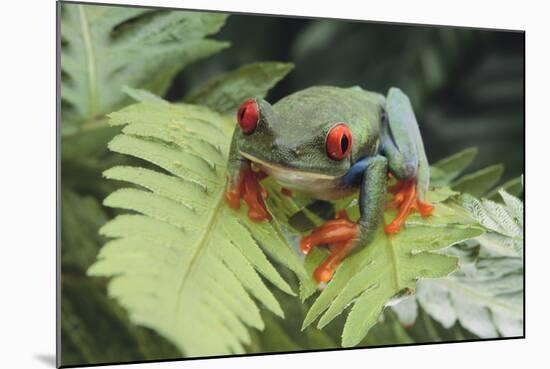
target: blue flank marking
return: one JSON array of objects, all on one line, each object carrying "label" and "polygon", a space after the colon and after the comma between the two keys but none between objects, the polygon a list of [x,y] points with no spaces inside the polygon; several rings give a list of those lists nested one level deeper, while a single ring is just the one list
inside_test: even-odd
[{"label": "blue flank marking", "polygon": [[361,182],[370,158],[368,156],[363,158],[356,162],[342,178],[343,184],[347,186],[358,186]]}]

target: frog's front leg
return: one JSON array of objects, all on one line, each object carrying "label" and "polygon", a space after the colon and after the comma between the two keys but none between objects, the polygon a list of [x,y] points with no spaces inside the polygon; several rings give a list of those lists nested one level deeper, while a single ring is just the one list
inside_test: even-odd
[{"label": "frog's front leg", "polygon": [[412,107],[408,98],[403,92],[396,88],[391,88],[386,99],[386,116],[382,123],[381,136],[383,153],[387,158],[390,171],[399,181],[388,190],[394,194],[394,199],[386,206],[397,208],[398,212],[396,218],[389,224],[385,228],[386,233],[393,234],[399,232],[407,217],[413,209],[419,211],[422,216],[430,216],[433,211],[433,206],[427,202],[426,195],[429,184],[429,167],[417,122]]},{"label": "frog's front leg", "polygon": [[328,221],[319,227],[313,230],[311,234],[303,238],[300,243],[300,250],[307,255],[317,245],[329,245],[330,254],[323,263],[316,268],[314,276],[317,282],[328,282],[343,259],[356,247],[366,245],[371,241],[383,215],[384,204],[386,193],[387,160],[382,156],[367,157],[354,165],[349,173],[356,172],[360,168],[361,187],[359,197],[360,218],[357,223],[352,222],[343,213],[339,213],[337,219]]},{"label": "frog's front leg", "polygon": [[267,210],[264,201],[268,194],[259,182],[265,177],[265,173],[258,171],[254,171],[251,166],[251,162],[240,155],[237,141],[234,136],[231,145],[227,169],[228,175],[225,197],[227,204],[232,208],[236,209],[240,208],[240,201],[242,197],[248,206],[248,215],[251,220],[258,222],[265,220],[271,220],[271,216]]}]

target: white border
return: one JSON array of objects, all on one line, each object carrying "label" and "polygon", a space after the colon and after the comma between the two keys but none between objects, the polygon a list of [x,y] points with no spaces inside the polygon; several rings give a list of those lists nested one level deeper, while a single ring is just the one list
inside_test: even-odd
[{"label": "white border", "polygon": [[[401,365],[409,367],[440,368],[488,367],[511,368],[533,363],[536,367],[549,360],[542,356],[547,345],[548,317],[548,280],[549,246],[544,232],[547,228],[547,212],[536,204],[548,205],[548,188],[544,177],[548,172],[548,99],[547,95],[549,56],[546,14],[541,1],[539,7],[523,2],[487,1],[417,1],[370,2],[347,0],[327,2],[302,2],[287,0],[264,2],[249,0],[142,1],[128,0],[111,2],[177,7],[388,21],[520,29],[527,30],[527,177],[526,184],[528,216],[527,221],[527,312],[525,340],[453,344],[285,355],[146,364],[132,366],[147,368],[216,368],[222,366],[249,368],[314,367],[319,368],[346,367],[394,367]],[[55,147],[55,8],[53,1],[35,0],[3,3],[0,22],[2,42],[2,142],[0,146],[2,156],[2,225],[1,284],[2,288],[0,329],[2,340],[0,360],[2,367],[51,367],[55,348]]]}]

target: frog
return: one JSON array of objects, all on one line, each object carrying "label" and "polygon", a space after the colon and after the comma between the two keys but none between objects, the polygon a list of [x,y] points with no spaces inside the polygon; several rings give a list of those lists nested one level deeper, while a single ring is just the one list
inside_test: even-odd
[{"label": "frog", "polygon": [[227,168],[226,202],[233,210],[241,207],[241,199],[248,205],[248,218],[253,222],[272,221],[272,217],[265,204],[268,194],[260,182],[270,175],[281,185],[284,193],[291,196],[295,190],[319,200],[331,201],[358,194],[359,217],[357,221],[350,220],[345,211],[339,211],[334,219],[330,219],[302,237],[299,244],[300,251],[307,256],[315,247],[322,246],[329,248],[329,255],[315,269],[312,276],[319,284],[328,283],[343,260],[354,251],[368,246],[372,241],[382,220],[386,208],[396,208],[395,218],[383,228],[389,238],[401,231],[408,216],[415,210],[424,218],[432,215],[434,207],[427,199],[430,171],[422,138],[410,99],[401,89],[392,86],[385,95],[358,87],[312,86],[287,95],[272,105],[263,98],[247,98],[236,111],[237,123],[231,139]]}]

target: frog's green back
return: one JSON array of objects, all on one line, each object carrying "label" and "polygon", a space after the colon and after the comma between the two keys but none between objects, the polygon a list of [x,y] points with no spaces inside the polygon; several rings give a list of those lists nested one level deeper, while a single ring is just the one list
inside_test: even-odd
[{"label": "frog's green back", "polygon": [[377,148],[380,129],[379,124],[385,100],[384,95],[364,90],[357,86],[346,88],[327,86],[315,86],[297,92],[287,96],[272,106],[279,119],[277,131],[280,138],[290,146],[300,146],[300,141],[318,135],[320,131],[326,131],[327,125],[331,125],[337,122],[345,122],[351,130],[354,138],[354,145],[352,153],[352,157],[358,158],[368,154],[372,154]]}]

